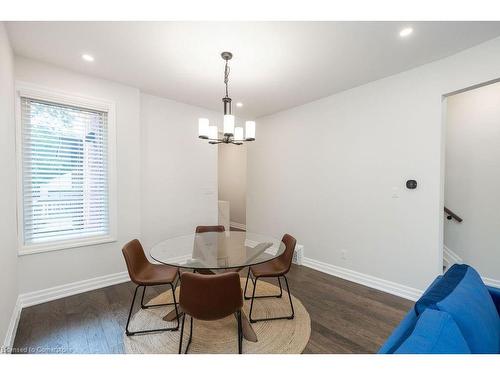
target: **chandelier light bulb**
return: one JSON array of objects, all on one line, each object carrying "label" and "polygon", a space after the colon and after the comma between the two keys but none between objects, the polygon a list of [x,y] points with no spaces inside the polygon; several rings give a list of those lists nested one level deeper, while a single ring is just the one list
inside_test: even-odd
[{"label": "chandelier light bulb", "polygon": [[255,125],[256,125],[255,121],[246,121],[246,130],[245,132],[246,136],[246,140],[254,140],[255,138]]},{"label": "chandelier light bulb", "polygon": [[207,139],[209,135],[209,120],[205,118],[199,118],[199,138],[203,139]]},{"label": "chandelier light bulb", "polygon": [[233,135],[234,133],[235,119],[233,115],[227,114],[225,115],[224,116],[223,123],[223,127],[224,135]]}]

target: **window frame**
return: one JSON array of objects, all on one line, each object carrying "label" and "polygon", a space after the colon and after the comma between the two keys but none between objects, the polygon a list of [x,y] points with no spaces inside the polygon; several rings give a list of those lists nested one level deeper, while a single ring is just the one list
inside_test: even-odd
[{"label": "window frame", "polygon": [[[116,242],[117,230],[117,217],[116,213],[117,207],[116,172],[116,126],[115,103],[111,101],[74,94],[47,88],[20,81],[16,83],[16,146],[17,180],[16,188],[17,200],[17,224],[18,252],[19,256],[67,249],[114,242]],[[40,244],[24,245],[24,234],[23,163],[22,118],[21,101],[22,97],[47,101],[59,104],[100,111],[107,112],[108,150],[108,195],[109,235],[97,235],[68,240],[58,240]]]}]

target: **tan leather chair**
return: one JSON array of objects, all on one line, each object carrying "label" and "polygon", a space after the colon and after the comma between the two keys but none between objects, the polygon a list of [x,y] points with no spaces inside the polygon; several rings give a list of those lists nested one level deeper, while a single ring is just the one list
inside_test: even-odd
[{"label": "tan leather chair", "polygon": [[[249,267],[247,278],[245,285],[244,296],[246,300],[251,299],[251,304],[249,316],[249,319],[251,323],[262,321],[284,319],[294,319],[294,310],[290,292],[290,290],[286,276],[291,266],[296,243],[296,239],[289,234],[285,234],[282,239],[282,241],[285,245],[285,251],[278,257],[270,261],[264,263]],[[269,298],[273,297],[281,299],[283,292],[280,278],[283,277],[286,284],[291,310],[291,315],[287,316],[253,319],[252,314],[254,299],[259,298]],[[276,295],[269,295],[255,296],[258,278],[274,278],[275,276],[278,280],[280,290],[280,294]],[[246,296],[247,287],[249,278],[253,281],[253,292],[251,297]]]},{"label": "tan leather chair", "polygon": [[195,232],[197,233],[216,232],[225,232],[225,229],[223,225],[216,225],[212,226],[197,226]]},{"label": "tan leather chair", "polygon": [[242,354],[242,342],[243,336],[241,318],[241,310],[243,306],[243,300],[239,274],[235,272],[229,272],[224,274],[214,275],[206,275],[191,273],[183,273],[181,276],[181,285],[179,302],[180,306],[185,314],[182,319],[181,332],[179,346],[179,354],[182,353],[183,336],[186,313],[190,316],[190,334],[185,353],[187,353],[190,344],[192,340],[193,328],[193,318],[201,320],[210,321],[221,319],[233,314],[236,315],[238,326],[238,352]]},{"label": "tan leather chair", "polygon": [[[136,284],[136,287],[130,308],[126,326],[126,335],[129,336],[142,333],[147,333],[178,330],[179,326],[179,322],[175,292],[176,284],[174,282],[178,274],[178,268],[165,265],[154,264],[150,263],[146,257],[142,246],[139,240],[135,239],[125,244],[122,250],[131,280]],[[176,311],[177,321],[177,326],[172,328],[154,329],[131,332],[128,328],[138,289],[142,286],[143,288],[141,303],[141,308],[145,309],[164,306],[173,305]],[[150,305],[144,305],[144,297],[147,286],[165,285],[167,284],[171,286],[173,298],[173,303]]]}]

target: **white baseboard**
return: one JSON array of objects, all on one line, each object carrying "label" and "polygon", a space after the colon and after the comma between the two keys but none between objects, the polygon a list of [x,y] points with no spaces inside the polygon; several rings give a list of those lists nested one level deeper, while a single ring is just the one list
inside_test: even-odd
[{"label": "white baseboard", "polygon": [[4,342],[3,350],[8,353],[11,349],[13,345],[21,312],[23,308],[43,303],[92,290],[101,288],[112,285],[130,281],[128,271],[117,273],[80,281],[66,284],[33,292],[20,294],[17,299],[11,318]]},{"label": "white baseboard", "polygon": [[22,308],[20,302],[20,298],[18,297],[12,313],[11,317],[2,348],[2,353],[6,354],[11,353],[12,348],[14,343],[15,335],[18,325]]},{"label": "white baseboard", "polygon": [[443,260],[447,263],[447,267],[449,267],[454,264],[461,264],[463,263],[463,259],[457,254],[451,250],[446,246],[443,246]]},{"label": "white baseboard", "polygon": [[20,294],[19,298],[21,308],[39,304],[88,291],[97,289],[116,284],[126,282],[130,280],[128,273],[126,271],[117,273],[80,281],[66,284],[33,292]]},{"label": "white baseboard", "polygon": [[[448,248],[447,246],[443,246],[443,258],[444,260],[447,264],[447,268],[451,267],[454,264],[462,264],[464,263],[462,258],[456,253]],[[485,284],[496,288],[500,288],[500,280],[492,279],[493,278],[484,277],[480,276]]]},{"label": "white baseboard", "polygon": [[424,291],[390,281],[341,267],[304,257],[303,260],[303,265],[310,268],[338,277],[360,284],[395,295],[414,301],[418,300]]},{"label": "white baseboard", "polygon": [[230,227],[235,227],[233,228],[244,230],[246,231],[246,225],[244,224],[239,223],[235,222],[230,222]]}]

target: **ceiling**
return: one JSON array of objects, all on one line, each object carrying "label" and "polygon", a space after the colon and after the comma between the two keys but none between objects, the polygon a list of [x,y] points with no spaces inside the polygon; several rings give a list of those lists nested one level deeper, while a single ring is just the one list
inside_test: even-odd
[{"label": "ceiling", "polygon": [[[211,109],[222,111],[221,99],[224,94],[223,75],[224,63],[219,54],[226,50],[233,52],[234,57],[231,61],[230,94],[234,102],[244,102],[243,108],[232,108],[235,115],[244,118],[255,118],[302,104],[439,59],[500,35],[500,22],[7,22],[8,33],[16,54],[54,64],[79,72],[135,86],[144,92]],[[399,30],[410,25],[415,31],[407,38],[399,37]],[[82,60],[82,53],[91,54],[96,60],[90,63]]]}]

